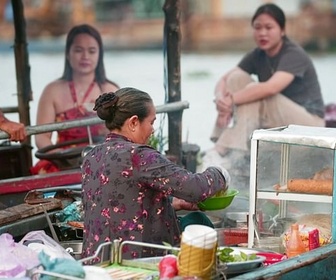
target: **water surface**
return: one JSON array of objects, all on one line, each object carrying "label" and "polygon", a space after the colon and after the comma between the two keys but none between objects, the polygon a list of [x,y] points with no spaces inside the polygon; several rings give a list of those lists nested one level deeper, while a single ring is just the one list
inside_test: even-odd
[{"label": "water surface", "polygon": [[[234,66],[244,53],[225,52],[214,54],[181,54],[181,99],[189,102],[190,108],[184,111],[182,127],[183,133],[182,140],[197,144],[204,150],[211,148],[212,144],[209,138],[216,115],[215,107],[213,101],[213,93],[215,84],[222,74]],[[122,87],[131,86],[149,92],[157,106],[165,103],[163,55],[161,51],[138,51],[124,52],[110,51],[105,53],[105,65],[108,77]],[[40,94],[47,83],[57,78],[62,74],[64,63],[64,53],[38,53],[32,52],[29,57],[31,69],[31,81],[33,92],[33,100],[30,104],[31,125],[35,125],[37,105]],[[0,70],[2,74],[0,78],[1,91],[0,100],[2,107],[17,105],[15,70],[13,54],[8,52],[0,53]],[[334,71],[336,63],[336,54],[311,55],[316,67],[326,104],[332,102],[336,102],[333,92],[334,78]],[[8,116],[14,120],[18,120],[17,113]],[[159,116],[155,127],[160,125]],[[163,128],[167,131],[167,123]]]}]

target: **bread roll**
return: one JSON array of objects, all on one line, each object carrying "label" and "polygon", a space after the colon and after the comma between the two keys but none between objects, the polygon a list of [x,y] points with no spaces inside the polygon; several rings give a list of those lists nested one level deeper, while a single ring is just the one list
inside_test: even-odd
[{"label": "bread roll", "polygon": [[287,184],[287,187],[288,191],[301,193],[320,194],[328,195],[332,195],[333,188],[332,187],[332,180],[327,180],[301,179],[290,179]]}]

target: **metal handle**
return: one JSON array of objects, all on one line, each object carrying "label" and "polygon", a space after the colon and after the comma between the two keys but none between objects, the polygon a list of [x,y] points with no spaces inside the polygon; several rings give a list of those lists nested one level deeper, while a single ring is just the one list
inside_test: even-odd
[{"label": "metal handle", "polygon": [[42,205],[44,204],[40,204],[40,205],[42,208],[46,217],[48,224],[49,227],[52,235],[53,239],[59,243],[60,242],[53,226],[49,216],[44,206]]}]

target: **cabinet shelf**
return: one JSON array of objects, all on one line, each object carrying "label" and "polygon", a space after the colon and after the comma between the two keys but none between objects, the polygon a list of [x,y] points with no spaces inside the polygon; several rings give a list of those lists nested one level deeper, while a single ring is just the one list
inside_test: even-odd
[{"label": "cabinet shelf", "polygon": [[258,191],[257,194],[257,198],[260,199],[274,199],[278,200],[295,201],[309,202],[328,203],[332,203],[332,196],[323,195],[311,194],[294,193],[288,192],[284,192]]}]

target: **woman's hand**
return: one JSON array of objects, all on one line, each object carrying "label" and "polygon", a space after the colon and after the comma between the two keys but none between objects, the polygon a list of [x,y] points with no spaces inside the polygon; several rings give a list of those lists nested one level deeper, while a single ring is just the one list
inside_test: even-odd
[{"label": "woman's hand", "polygon": [[26,137],[26,133],[25,126],[21,123],[19,123],[8,120],[4,118],[2,122],[0,124],[0,129],[6,132],[10,135],[10,140],[15,141],[23,141]]},{"label": "woman's hand", "polygon": [[218,114],[217,120],[216,121],[216,125],[219,127],[227,127],[231,120],[233,114],[233,110],[234,106],[233,99],[231,93],[227,92],[224,94],[220,95],[216,95],[216,99],[214,100]]},{"label": "woman's hand", "polygon": [[184,210],[196,211],[199,210],[197,204],[188,202],[182,199],[179,199],[175,197],[173,197],[172,203],[173,209],[174,207],[175,211]]}]

